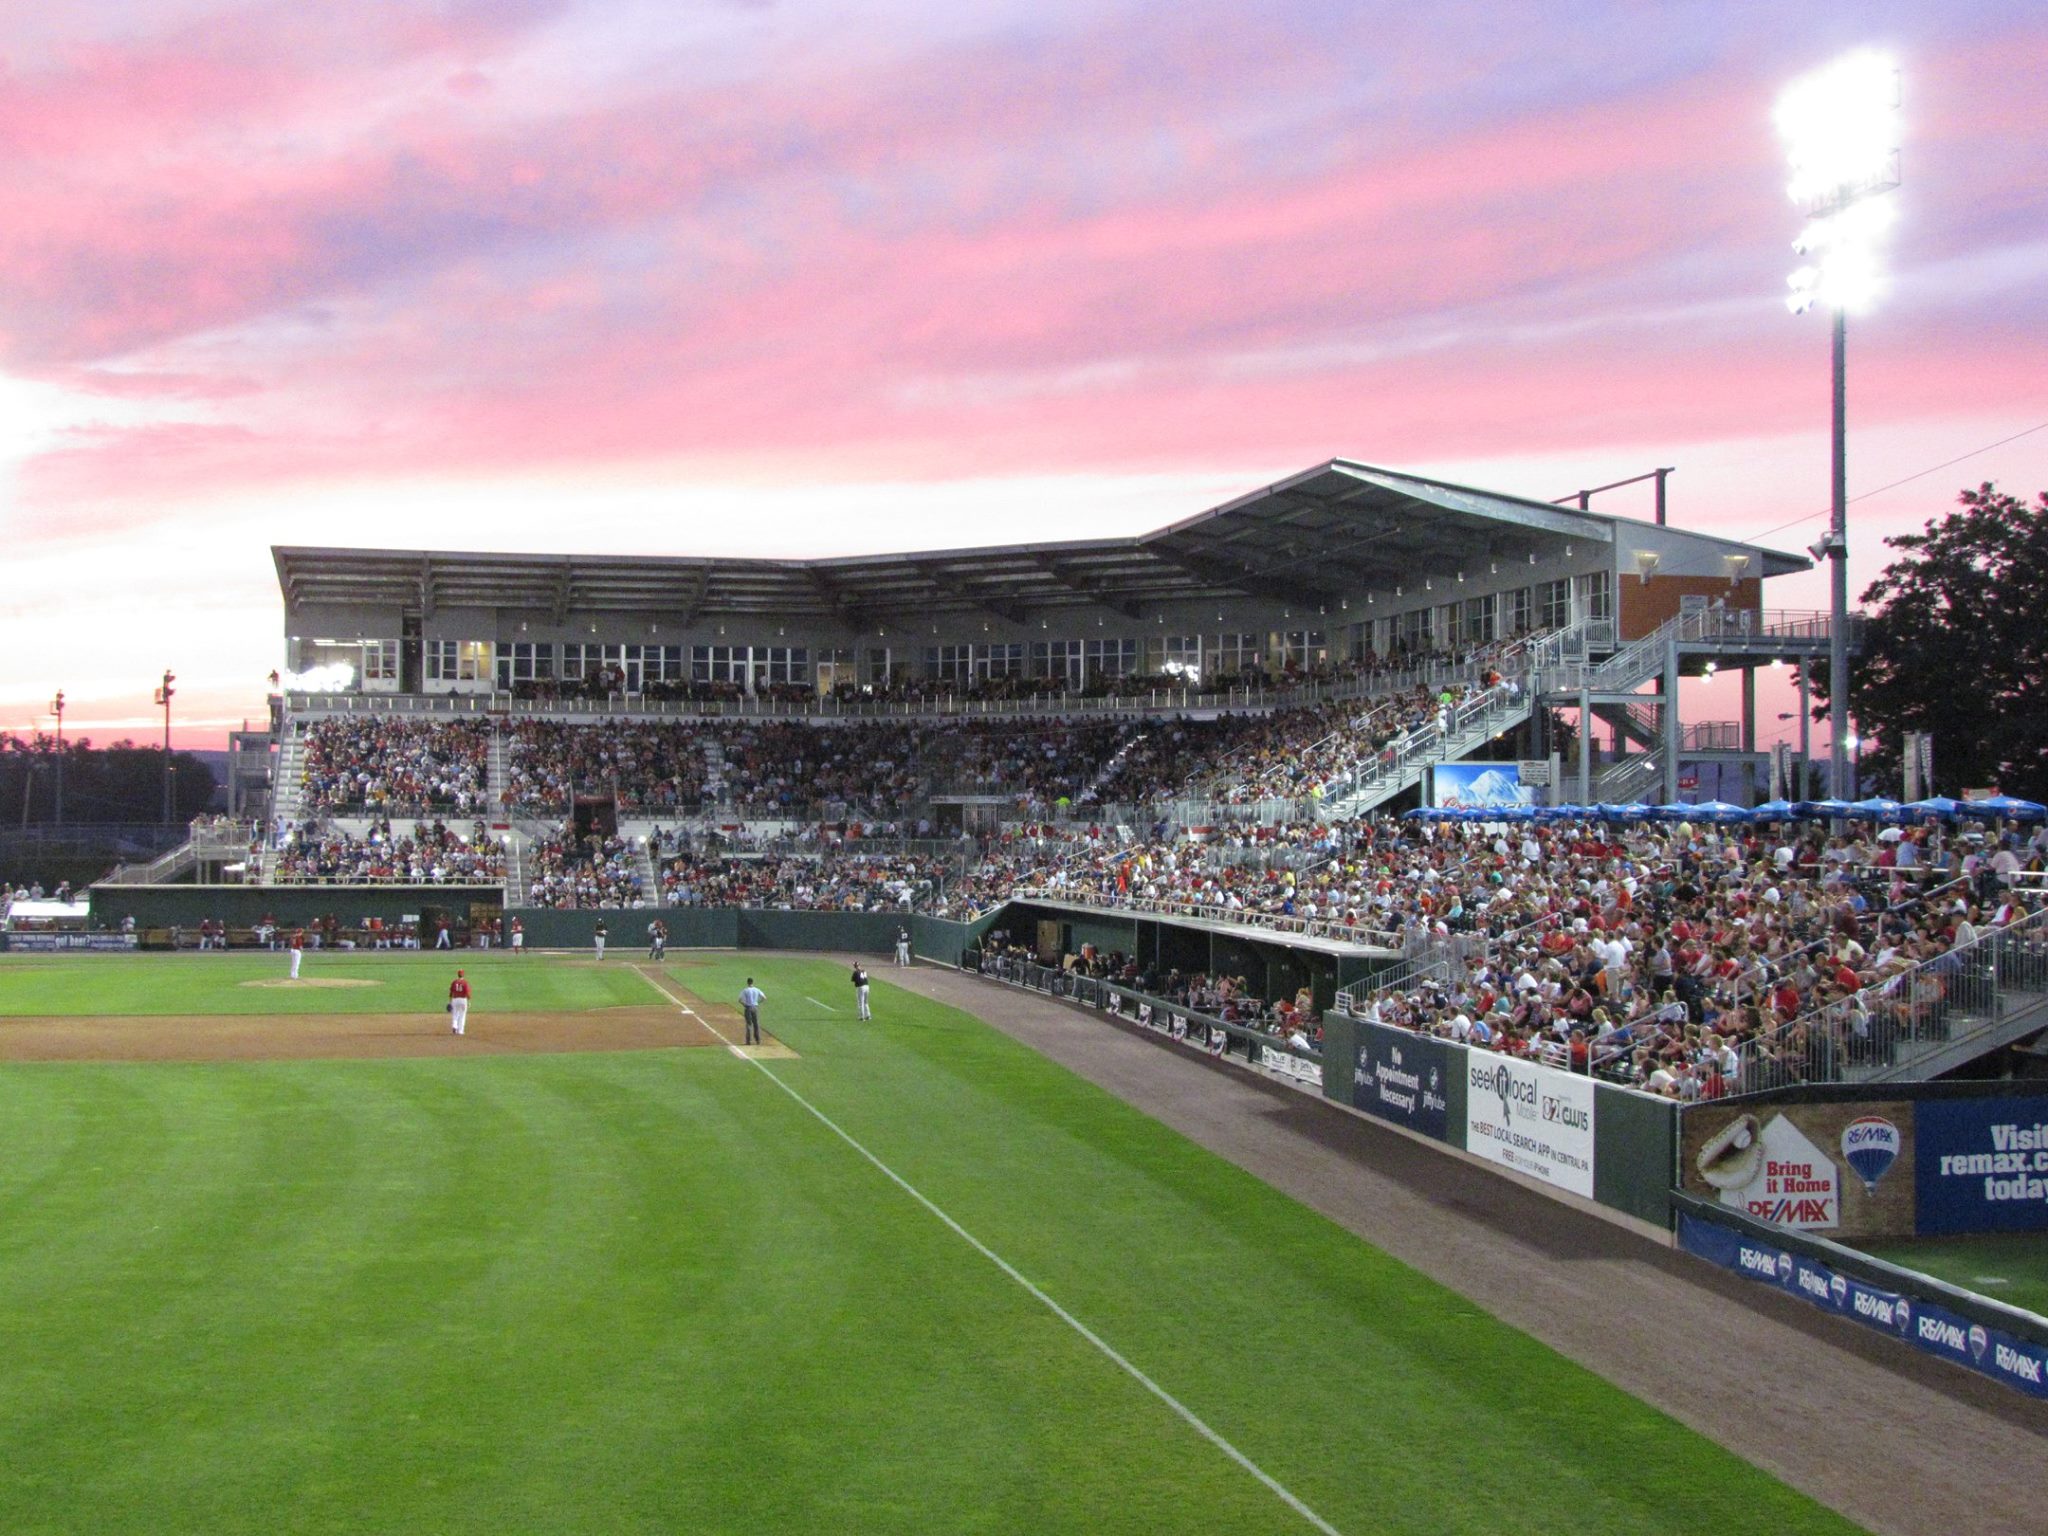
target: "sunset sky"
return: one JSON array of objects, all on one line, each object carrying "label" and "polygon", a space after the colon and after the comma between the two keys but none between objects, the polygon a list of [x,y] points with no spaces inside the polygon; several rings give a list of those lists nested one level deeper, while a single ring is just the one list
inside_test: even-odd
[{"label": "sunset sky", "polygon": [[[1547,499],[1669,463],[1674,521],[1795,551],[1822,532],[1828,495],[1828,323],[1781,304],[1797,226],[1770,109],[1784,82],[1854,46],[1884,47],[1903,69],[1903,179],[1882,302],[1850,323],[1850,494],[1857,591],[1883,562],[1880,540],[1942,511],[1963,483],[2048,489],[2048,429],[2048,405],[2048,12],[2037,4],[1149,4],[559,0],[364,5],[263,0],[0,2],[0,533],[0,732],[48,728],[51,693],[67,692],[66,734],[150,734],[155,677],[176,668],[183,743],[212,746],[261,703],[283,645],[270,543],[736,554],[830,554],[1144,531],[1335,455]],[[1824,607],[1824,578],[1773,583],[1771,606]],[[1648,515],[1647,489],[1596,501],[1596,510]]]}]

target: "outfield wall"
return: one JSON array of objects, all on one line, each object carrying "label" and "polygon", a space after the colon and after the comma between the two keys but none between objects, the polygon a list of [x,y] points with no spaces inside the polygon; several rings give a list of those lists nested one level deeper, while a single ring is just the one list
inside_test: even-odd
[{"label": "outfield wall", "polygon": [[1697,1199],[1776,1226],[1848,1240],[2004,1232],[2048,1232],[2048,1090],[2042,1083],[1988,1081],[1810,1085],[1685,1107],[1681,1122],[1680,1187]]},{"label": "outfield wall", "polygon": [[591,946],[597,922],[604,921],[611,945],[627,949],[645,943],[648,923],[658,916],[667,924],[672,948],[754,948],[892,953],[898,929],[909,927],[915,953],[955,965],[997,919],[995,911],[965,923],[912,914],[713,908],[567,910],[504,906],[499,886],[327,885],[275,886],[119,885],[94,888],[94,921],[112,927],[131,915],[144,934],[181,926],[190,936],[202,919],[220,919],[234,929],[247,929],[268,915],[287,928],[330,916],[349,929],[374,916],[390,924],[410,913],[432,920],[443,913],[460,928],[478,906],[521,921],[528,947],[578,948]]},{"label": "outfield wall", "polygon": [[1983,1375],[2036,1399],[2048,1399],[2048,1321],[1822,1238],[1750,1218],[1728,1207],[1681,1193],[1677,1197],[1679,1247],[1701,1259]]},{"label": "outfield wall", "polygon": [[281,925],[292,926],[333,915],[343,926],[356,926],[371,916],[390,922],[405,914],[445,913],[465,924],[473,907],[484,906],[496,911],[503,904],[502,886],[296,885],[97,885],[91,890],[93,922],[115,928],[129,915],[142,930],[179,926],[192,932],[202,919],[219,918],[235,928],[248,928],[265,916],[274,916]]},{"label": "outfield wall", "polygon": [[1333,1012],[1323,1018],[1324,1093],[1341,1104],[1473,1157],[1553,1195],[1576,1198],[1665,1232],[1670,1230],[1678,1132],[1676,1103],[1537,1063]]},{"label": "outfield wall", "polygon": [[971,970],[1096,1008],[1197,1047],[1207,1043],[1220,1055],[1219,1037],[1243,1046],[1248,1062],[1317,1089],[1324,1097],[1495,1168],[1551,1196],[1605,1212],[1669,1240],[1679,1107],[1673,1102],[1542,1065],[1335,1013],[1324,1016],[1321,1052],[1295,1050],[1260,1030],[1226,1022],[1118,986],[1032,963],[977,956]]}]

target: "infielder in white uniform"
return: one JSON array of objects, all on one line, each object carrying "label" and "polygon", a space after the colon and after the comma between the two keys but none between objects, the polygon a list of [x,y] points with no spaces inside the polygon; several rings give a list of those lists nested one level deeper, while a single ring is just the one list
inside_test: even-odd
[{"label": "infielder in white uniform", "polygon": [[289,958],[290,962],[289,979],[300,979],[300,971],[304,941],[304,930],[295,928],[289,940]]}]

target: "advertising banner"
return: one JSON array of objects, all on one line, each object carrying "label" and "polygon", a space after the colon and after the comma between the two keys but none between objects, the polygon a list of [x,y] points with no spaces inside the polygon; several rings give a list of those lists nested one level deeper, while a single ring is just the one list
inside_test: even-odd
[{"label": "advertising banner", "polygon": [[1689,1252],[1746,1277],[1798,1295],[1806,1301],[1990,1377],[2031,1396],[2048,1400],[2048,1348],[1960,1316],[1937,1303],[1873,1286],[1816,1261],[1687,1213],[1680,1213],[1679,1245]]},{"label": "advertising banner", "polygon": [[2048,1230],[2048,1097],[1923,1100],[1917,1107],[1918,1149],[1916,1173],[1919,1233],[1926,1235],[1996,1231]]},{"label": "advertising banner", "polygon": [[1729,1206],[1759,1221],[1842,1236],[1906,1236],[1915,1233],[1915,1107],[1911,1102],[1886,1100],[1771,1106],[1750,1110],[1737,1103],[1687,1108],[1681,1128],[1681,1187],[1688,1193]]},{"label": "advertising banner", "polygon": [[132,951],[138,948],[138,936],[132,933],[90,933],[41,931],[37,932],[11,932],[0,936],[0,948],[27,953],[65,951],[108,952]]},{"label": "advertising banner", "polygon": [[1382,1025],[1360,1022],[1353,1081],[1355,1108],[1440,1141],[1448,1139],[1447,1089],[1453,1051],[1445,1042]]},{"label": "advertising banner", "polygon": [[1441,807],[1470,807],[1505,808],[1533,805],[1533,790],[1522,782],[1518,764],[1510,762],[1442,763],[1431,771],[1432,804]]},{"label": "advertising banner", "polygon": [[1595,1088],[1591,1079],[1519,1059],[1476,1050],[1466,1052],[1466,1150],[1488,1161],[1590,1199],[1594,1193],[1594,1144]]}]

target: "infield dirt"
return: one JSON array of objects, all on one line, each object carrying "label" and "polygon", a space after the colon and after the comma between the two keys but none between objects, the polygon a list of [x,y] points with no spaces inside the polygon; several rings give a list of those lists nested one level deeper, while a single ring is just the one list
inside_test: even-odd
[{"label": "infield dirt", "polygon": [[181,1016],[25,1017],[0,1019],[0,1061],[228,1061],[456,1057],[465,1055],[621,1051],[719,1045],[721,1040],[700,1020],[661,1004],[567,1012],[471,1012],[466,1036],[453,1036],[445,1013],[395,1014],[296,1014],[280,1016]]}]

